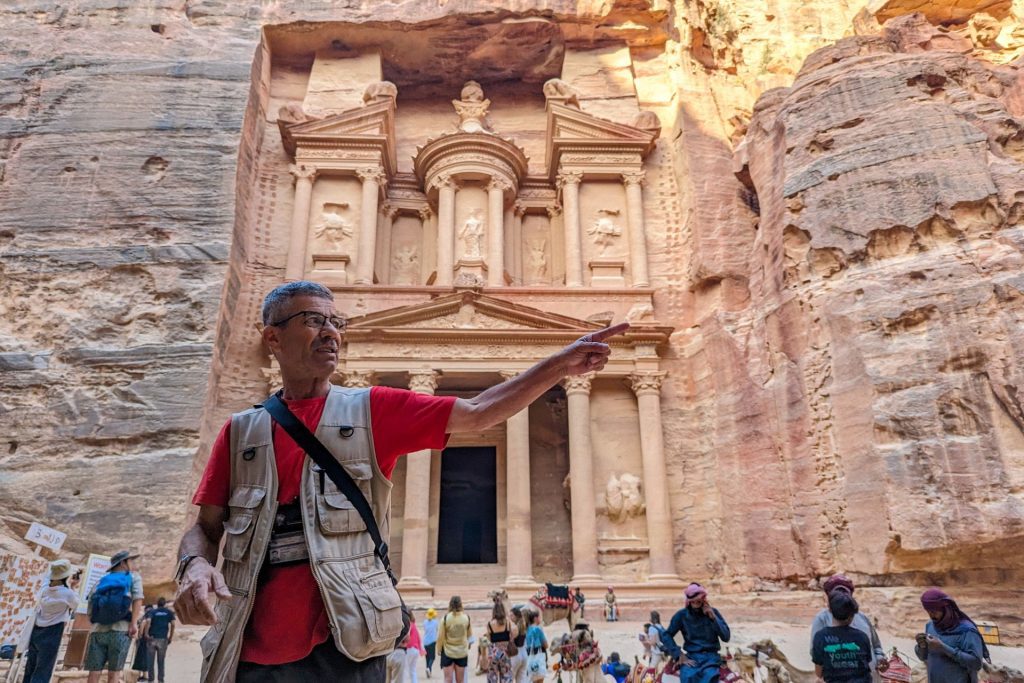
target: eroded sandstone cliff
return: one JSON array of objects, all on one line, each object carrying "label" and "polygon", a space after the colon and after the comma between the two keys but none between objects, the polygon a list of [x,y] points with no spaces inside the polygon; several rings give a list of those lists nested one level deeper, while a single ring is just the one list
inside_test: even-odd
[{"label": "eroded sandstone cliff", "polygon": [[[739,0],[576,2],[239,3],[208,0],[64,3],[18,0],[0,10],[3,42],[0,95],[0,418],[6,451],[0,482],[2,523],[15,536],[34,518],[67,531],[74,553],[142,547],[149,574],[167,579],[195,471],[225,414],[203,414],[203,405],[244,404],[261,392],[260,357],[226,355],[234,331],[218,323],[218,307],[233,308],[240,290],[278,282],[282,263],[262,261],[265,237],[253,194],[288,191],[274,175],[260,174],[261,124],[270,114],[263,26],[295,41],[332,23],[415,29],[398,75],[416,82],[416,45],[473,43],[473,67],[501,70],[510,44],[539,84],[559,58],[557,45],[627,41],[637,106],[658,113],[664,127],[658,150],[676,172],[651,192],[665,217],[651,225],[652,275],[659,290],[656,317],[677,329],[663,400],[679,572],[740,588],[802,585],[840,567],[879,584],[954,577],[990,583],[1020,576],[1024,533],[1024,437],[1019,403],[1024,91],[1018,65],[1020,8],[1006,3],[928,5],[915,17],[897,3],[876,4]],[[252,394],[228,399],[214,394],[231,373]],[[453,83],[466,67],[455,48],[448,52]],[[556,49],[530,48],[557,32]]]}]

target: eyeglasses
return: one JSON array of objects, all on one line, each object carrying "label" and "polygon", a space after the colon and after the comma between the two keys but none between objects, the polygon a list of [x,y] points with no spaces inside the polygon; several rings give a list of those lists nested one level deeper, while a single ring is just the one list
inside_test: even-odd
[{"label": "eyeglasses", "polygon": [[304,325],[313,329],[322,330],[328,322],[339,332],[344,332],[347,327],[347,319],[336,315],[326,315],[322,313],[314,311],[300,311],[289,316],[277,322],[270,323],[271,326],[285,326],[290,320],[299,316],[303,316]]}]

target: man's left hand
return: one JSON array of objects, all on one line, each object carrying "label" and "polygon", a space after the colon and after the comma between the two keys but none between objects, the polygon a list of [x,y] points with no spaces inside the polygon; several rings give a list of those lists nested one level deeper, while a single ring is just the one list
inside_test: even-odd
[{"label": "man's left hand", "polygon": [[942,641],[933,635],[929,634],[926,638],[927,645],[929,650],[934,651],[940,651],[944,649],[944,645]]},{"label": "man's left hand", "polygon": [[714,612],[706,598],[702,607],[703,613],[708,617],[714,619],[715,617]]},{"label": "man's left hand", "polygon": [[564,361],[566,377],[599,371],[606,365],[611,352],[610,346],[604,341],[612,337],[623,333],[629,329],[629,323],[623,322],[586,335],[567,347],[561,353]]}]

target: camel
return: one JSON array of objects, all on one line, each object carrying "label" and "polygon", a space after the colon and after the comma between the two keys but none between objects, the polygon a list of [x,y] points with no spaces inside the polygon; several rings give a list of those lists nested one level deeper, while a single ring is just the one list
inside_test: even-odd
[{"label": "camel", "polygon": [[[765,683],[814,683],[817,679],[813,671],[804,671],[791,664],[783,652],[770,639],[765,639],[752,644],[747,648],[737,649],[734,653],[734,661],[739,673],[747,680],[761,680]],[[756,668],[760,668],[760,672],[755,676]]]},{"label": "camel", "polygon": [[558,680],[561,680],[562,671],[570,674],[570,680],[579,683],[598,683],[604,679],[601,670],[602,658],[598,644],[593,638],[593,634],[589,630],[575,630],[554,639],[549,647],[550,654],[561,656],[558,665]]},{"label": "camel", "polygon": [[[561,620],[566,619],[570,630],[574,629],[579,620],[579,613],[570,607],[543,607],[547,588],[541,588],[529,601],[525,608],[540,613],[544,625],[548,626]],[[509,595],[505,589],[501,588],[489,591],[487,595],[489,602],[500,601],[508,613],[511,607]]]}]

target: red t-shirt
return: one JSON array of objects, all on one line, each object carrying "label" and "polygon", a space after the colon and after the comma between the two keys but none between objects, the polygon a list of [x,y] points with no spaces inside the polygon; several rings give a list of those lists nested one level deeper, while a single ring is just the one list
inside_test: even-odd
[{"label": "red t-shirt", "polygon": [[[266,565],[262,570],[250,620],[245,632],[240,660],[265,665],[280,664],[300,660],[330,636],[328,620],[318,587],[308,563],[275,568]],[[390,477],[401,455],[425,449],[442,449],[447,441],[446,428],[456,397],[434,396],[386,387],[372,387],[370,397],[371,428],[378,465],[385,476]],[[217,436],[201,481],[192,502],[197,505],[227,506],[230,493],[230,419]],[[299,495],[302,468],[306,455],[283,429],[273,426],[274,451],[279,483],[278,503],[290,503]],[[327,397],[286,401],[291,410],[312,432],[317,428]]]}]

